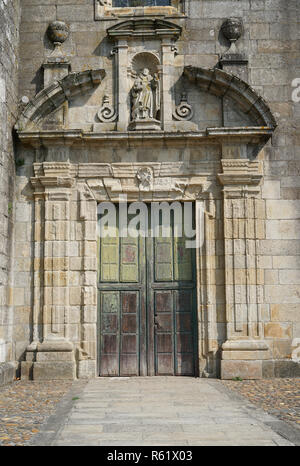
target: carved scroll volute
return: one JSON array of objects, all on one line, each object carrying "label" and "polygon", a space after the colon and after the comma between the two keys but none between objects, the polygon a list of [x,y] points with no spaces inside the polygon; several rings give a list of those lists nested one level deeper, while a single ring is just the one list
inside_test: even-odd
[{"label": "carved scroll volute", "polygon": [[105,123],[114,122],[117,118],[117,113],[114,107],[111,105],[109,96],[105,95],[103,98],[103,102],[101,107],[98,112],[97,115],[100,121]]},{"label": "carved scroll volute", "polygon": [[182,93],[181,100],[179,104],[175,109],[173,113],[173,117],[175,120],[182,121],[188,121],[192,119],[194,114],[193,108],[192,107],[188,102],[186,93]]}]

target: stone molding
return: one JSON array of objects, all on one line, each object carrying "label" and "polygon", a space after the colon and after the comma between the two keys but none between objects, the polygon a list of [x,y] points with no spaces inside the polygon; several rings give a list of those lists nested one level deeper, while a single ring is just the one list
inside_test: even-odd
[{"label": "stone molding", "polygon": [[[222,163],[223,173],[218,175],[218,179],[224,187],[224,192],[227,196],[233,195],[234,197],[239,196],[239,191],[238,187],[240,186],[240,190],[245,191],[245,187],[248,186],[248,192],[253,192],[251,193],[259,192],[259,185],[262,179],[262,175],[259,170],[260,170],[260,165],[258,161],[251,162],[248,160],[224,159],[223,158]],[[238,189],[231,189],[235,187]],[[256,191],[255,187],[258,187]],[[249,190],[250,185],[251,189]]]},{"label": "stone molding", "polygon": [[95,20],[114,20],[118,18],[141,16],[148,16],[177,17],[185,17],[184,14],[186,10],[186,4],[187,0],[172,0],[171,5],[167,6],[157,6],[135,7],[112,7],[112,0],[94,0],[95,16]]},{"label": "stone molding", "polygon": [[219,128],[208,128],[202,131],[184,131],[180,132],[162,131],[147,131],[141,132],[129,131],[119,132],[115,131],[105,132],[88,132],[78,129],[68,129],[50,130],[46,131],[42,130],[22,131],[18,130],[18,135],[21,141],[26,144],[31,144],[33,147],[43,145],[47,146],[56,143],[63,145],[72,145],[77,143],[99,143],[99,145],[117,143],[121,141],[125,145],[138,144],[142,141],[154,141],[161,140],[162,144],[164,141],[181,143],[185,140],[187,144],[198,144],[207,141],[217,141],[221,143],[228,141],[237,141],[243,144],[246,142],[253,144],[263,144],[272,136],[273,130],[269,128],[251,127],[237,127],[227,128],[221,127]]},{"label": "stone molding", "polygon": [[154,38],[160,39],[167,38],[177,40],[181,34],[182,28],[174,23],[160,19],[150,19],[145,18],[141,19],[134,19],[122,22],[107,29],[107,34],[109,38],[117,40],[128,40],[132,38],[145,38],[149,39]]}]

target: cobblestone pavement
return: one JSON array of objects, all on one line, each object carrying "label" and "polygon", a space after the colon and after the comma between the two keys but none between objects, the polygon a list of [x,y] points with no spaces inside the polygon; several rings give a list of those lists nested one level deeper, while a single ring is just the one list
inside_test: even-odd
[{"label": "cobblestone pavement", "polygon": [[275,424],[285,424],[272,416],[255,407],[244,398],[236,395],[218,380],[177,377],[141,377],[137,378],[101,378],[89,380],[84,387],[68,413],[63,413],[60,423],[57,414],[55,421],[49,422],[36,438],[34,445],[78,446],[153,446],[162,445],[185,446],[223,445],[243,446],[248,445],[261,446],[294,445],[289,436],[280,434],[275,429]]},{"label": "cobblestone pavement", "polygon": [[39,431],[40,427],[55,410],[57,403],[70,388],[73,382],[64,381],[36,382],[17,381],[12,384],[5,387],[0,387],[0,445],[14,446],[15,445],[28,445],[32,437]]},{"label": "cobblestone pavement", "polygon": [[291,421],[295,423],[300,427],[300,378],[295,378],[293,379],[269,379],[257,380],[235,381],[221,381],[224,385],[231,389],[248,398],[250,402],[282,420],[287,421]]}]

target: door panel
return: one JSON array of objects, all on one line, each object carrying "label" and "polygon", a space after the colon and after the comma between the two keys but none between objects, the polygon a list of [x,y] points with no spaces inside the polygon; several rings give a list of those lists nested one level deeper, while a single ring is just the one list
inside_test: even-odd
[{"label": "door panel", "polygon": [[194,250],[185,248],[185,238],[176,238],[171,224],[172,237],[145,238],[108,238],[102,238],[99,244],[100,263],[99,268],[99,307],[100,311],[99,328],[100,376],[170,375],[195,375],[196,333],[195,304],[195,265]]},{"label": "door panel", "polygon": [[[196,296],[195,279],[195,249],[187,249],[185,236],[177,237],[175,233],[174,223],[171,217],[171,238],[158,237],[153,239],[154,271],[149,270],[150,281],[149,290],[149,318],[154,320],[153,332],[154,348],[154,374],[159,375],[195,375],[195,365],[196,343],[195,332],[196,328],[195,307]],[[162,232],[162,224],[159,228]],[[182,229],[184,233],[184,224]]]}]

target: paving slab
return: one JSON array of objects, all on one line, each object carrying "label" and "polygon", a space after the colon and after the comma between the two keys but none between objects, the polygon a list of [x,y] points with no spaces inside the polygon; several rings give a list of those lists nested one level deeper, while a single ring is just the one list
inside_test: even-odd
[{"label": "paving slab", "polygon": [[294,431],[290,432],[274,418],[253,405],[245,399],[234,394],[218,380],[181,377],[143,377],[139,378],[99,378],[91,380],[81,388],[68,413],[64,410],[60,418],[57,410],[55,427],[49,418],[50,432],[46,424],[34,441],[33,445],[53,445],[142,446],[156,446],[160,445],[171,446],[223,445],[292,446],[297,442]]}]

